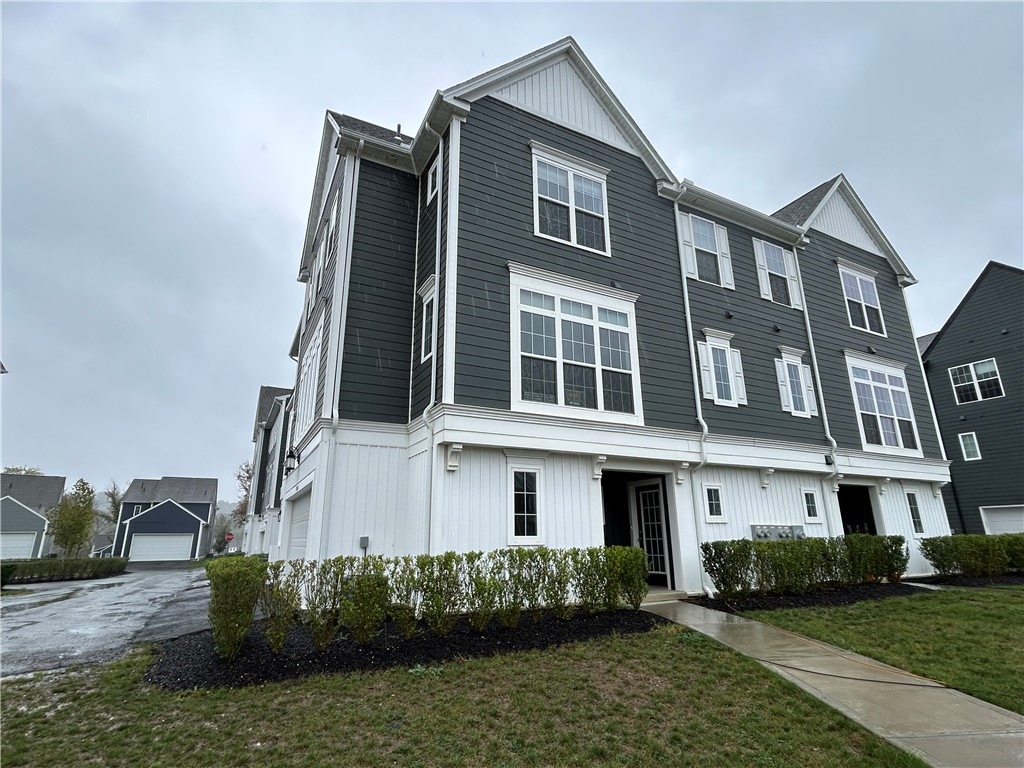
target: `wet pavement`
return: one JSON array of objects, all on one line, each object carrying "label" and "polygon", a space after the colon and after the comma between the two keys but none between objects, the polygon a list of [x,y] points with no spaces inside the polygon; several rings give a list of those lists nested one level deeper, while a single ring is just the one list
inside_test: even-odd
[{"label": "wet pavement", "polygon": [[133,563],[128,572],[100,580],[55,582],[11,586],[32,591],[27,595],[4,595],[0,600],[0,677],[65,667],[74,664],[105,662],[120,657],[134,642],[159,639],[168,631],[167,622],[178,634],[194,625],[196,630],[207,627],[208,590],[205,572],[201,567],[169,566],[136,567]]}]

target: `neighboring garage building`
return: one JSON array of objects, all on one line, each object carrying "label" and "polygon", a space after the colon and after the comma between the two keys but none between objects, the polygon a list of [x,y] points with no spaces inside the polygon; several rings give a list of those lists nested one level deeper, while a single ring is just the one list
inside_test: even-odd
[{"label": "neighboring garage building", "polygon": [[65,484],[65,477],[36,475],[2,474],[2,487],[0,491],[0,558],[7,559],[43,557],[50,553],[53,538],[47,534],[48,512],[60,502]]},{"label": "neighboring garage building", "polygon": [[208,552],[217,499],[217,480],[210,478],[163,477],[159,480],[147,479],[134,479],[123,496],[113,550],[115,556],[124,556],[134,561],[170,561],[203,558]]}]

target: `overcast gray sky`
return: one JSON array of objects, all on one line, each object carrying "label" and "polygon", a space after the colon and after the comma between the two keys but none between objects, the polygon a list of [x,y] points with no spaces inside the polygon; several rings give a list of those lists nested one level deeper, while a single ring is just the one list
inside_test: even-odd
[{"label": "overcast gray sky", "polygon": [[292,386],[295,367],[286,355],[302,307],[302,285],[294,282],[326,107],[413,133],[435,92],[571,33],[678,176],[769,213],[842,170],[920,282],[907,292],[918,334],[937,330],[989,259],[1022,264],[1024,90],[1021,3],[927,4],[386,5],[2,4],[2,360],[12,372],[2,377],[2,463],[32,465],[103,487],[109,481],[177,474],[218,477],[221,498],[235,498],[234,468],[249,457],[258,385]]}]

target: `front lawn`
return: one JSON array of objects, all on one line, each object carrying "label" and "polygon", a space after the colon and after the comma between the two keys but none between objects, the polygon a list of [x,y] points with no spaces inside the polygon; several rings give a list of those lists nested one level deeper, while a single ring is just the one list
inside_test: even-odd
[{"label": "front lawn", "polygon": [[108,766],[360,766],[654,766],[924,766],[919,760],[871,734],[782,679],[703,635],[673,625],[639,635],[613,636],[552,649],[370,673],[339,674],[245,688],[170,692],[141,682],[151,652],[141,651],[113,664],[4,682],[0,709],[3,725],[3,765],[40,768],[92,764]]},{"label": "front lawn", "polygon": [[746,616],[847,649],[932,679],[999,706],[1024,714],[1024,587],[1000,587],[983,589],[950,589],[845,606],[745,612]]}]

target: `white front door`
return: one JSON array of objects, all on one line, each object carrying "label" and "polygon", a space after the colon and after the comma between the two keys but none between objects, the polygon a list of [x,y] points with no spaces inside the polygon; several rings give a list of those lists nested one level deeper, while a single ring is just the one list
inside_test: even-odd
[{"label": "white front door", "polygon": [[668,586],[668,551],[666,538],[664,501],[660,479],[632,482],[628,484],[631,516],[631,524],[634,544],[645,551],[648,563],[649,581],[653,585]]}]

